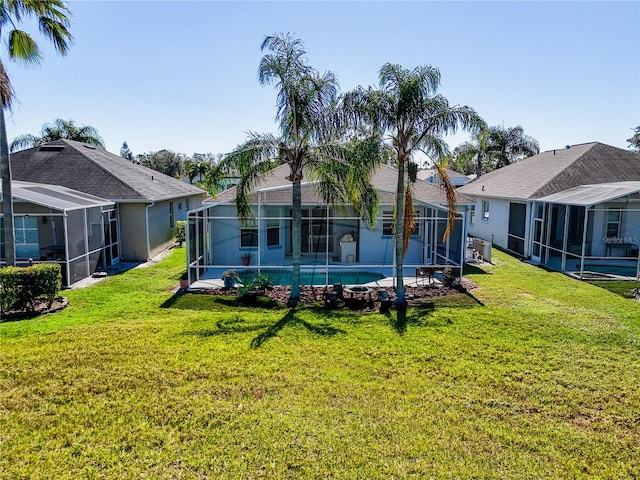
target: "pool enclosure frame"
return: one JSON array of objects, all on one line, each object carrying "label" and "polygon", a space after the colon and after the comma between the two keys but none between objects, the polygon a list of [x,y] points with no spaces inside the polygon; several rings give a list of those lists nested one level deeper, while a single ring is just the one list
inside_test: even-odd
[{"label": "pool enclosure frame", "polygon": [[[24,266],[40,263],[56,263],[61,265],[63,287],[69,287],[74,283],[93,274],[97,270],[104,270],[119,262],[119,222],[117,205],[113,202],[60,186],[15,181],[12,186],[14,201],[14,225],[16,256],[16,266]],[[0,267],[5,265],[3,234],[0,230]],[[0,213],[0,228],[3,224],[3,215]]]},{"label": "pool enclosure frame", "polygon": [[[584,204],[556,201],[538,201],[533,203],[531,221],[531,257],[534,262],[544,265],[554,270],[563,272],[580,279],[596,278],[613,279],[626,277],[640,279],[640,202],[632,202],[617,198],[607,202],[592,204]],[[633,273],[629,275],[620,274],[622,269]]]},{"label": "pool enclosure frame", "polygon": [[[236,216],[235,204],[228,202],[207,205],[189,212],[186,236],[188,276],[189,285],[203,278],[220,278],[222,271],[232,269],[239,271],[243,269],[259,272],[265,269],[272,270],[292,271],[292,262],[290,241],[292,216],[290,203],[266,203],[265,196],[271,189],[264,189],[257,193],[257,204],[253,205],[254,217],[245,225]],[[380,273],[395,280],[395,237],[389,233],[391,205],[381,205],[375,228],[370,231],[349,206],[335,207],[325,204],[303,202],[303,220],[309,228],[309,239],[301,257],[301,272],[312,271],[324,276],[327,285],[330,272],[368,271]],[[416,234],[412,236],[403,267],[405,276],[413,277],[417,267],[431,266],[437,269],[462,267],[465,258],[466,236],[465,214],[458,212],[452,234],[443,242],[442,237],[448,221],[448,210],[442,206],[416,201]],[[341,249],[341,239],[351,237],[357,245],[355,253],[346,255]],[[242,246],[244,229],[254,230],[255,237],[249,241],[252,246]],[[249,253],[254,261],[251,265],[243,265],[241,258],[243,253]]]}]

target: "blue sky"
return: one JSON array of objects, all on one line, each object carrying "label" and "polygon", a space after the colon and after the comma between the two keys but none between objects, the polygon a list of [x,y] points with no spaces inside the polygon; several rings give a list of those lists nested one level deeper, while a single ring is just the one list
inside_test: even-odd
[{"label": "blue sky", "polygon": [[[343,90],[377,84],[378,68],[388,61],[408,68],[427,63],[441,69],[441,91],[452,104],[471,105],[490,125],[523,126],[526,133],[538,139],[543,150],[596,140],[625,149],[633,128],[640,125],[640,2],[340,2],[88,1],[71,1],[73,45],[67,57],[58,57],[40,36],[45,58],[37,69],[6,62],[18,99],[7,121],[9,139],[23,133],[39,133],[42,124],[60,117],[96,127],[112,152],[117,153],[125,139],[135,154],[166,148],[189,155],[195,152],[226,153],[245,140],[247,131],[277,132],[274,122],[276,91],[258,84],[257,70],[263,36],[276,32],[291,32],[305,41],[310,64],[320,71],[333,70]],[[464,133],[448,138],[451,149],[468,138]]]}]

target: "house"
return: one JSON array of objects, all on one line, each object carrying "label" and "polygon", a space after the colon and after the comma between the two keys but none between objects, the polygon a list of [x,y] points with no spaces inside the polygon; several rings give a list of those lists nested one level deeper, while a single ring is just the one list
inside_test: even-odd
[{"label": "house", "polygon": [[[441,179],[437,169],[434,168],[432,169],[419,170],[417,173],[417,178],[424,181],[434,184],[438,185],[441,183]],[[459,187],[467,184],[470,180],[469,176],[463,174],[447,168],[444,169],[450,181],[454,187]]]},{"label": "house", "polygon": [[[258,185],[251,196],[254,217],[244,224],[238,220],[235,202],[236,187],[231,188],[219,194],[217,201],[190,212],[187,233],[190,282],[204,278],[219,278],[222,270],[241,267],[241,256],[251,255],[251,268],[261,271],[291,270],[292,258],[291,208],[292,184],[286,178],[289,173],[289,165],[282,165],[272,170],[264,181]],[[320,283],[326,283],[331,272],[374,272],[383,276],[392,276],[394,263],[393,210],[398,170],[384,164],[374,175],[372,181],[379,195],[379,216],[374,229],[370,230],[350,205],[336,206],[327,205],[319,194],[313,181],[304,181],[302,185],[302,268],[307,273],[320,272]],[[447,202],[442,188],[426,182],[416,182],[414,186],[415,226],[404,261],[406,275],[414,276],[416,266],[433,265],[461,265],[464,259],[465,237],[464,213],[459,213],[453,231],[446,241],[442,240],[448,221]],[[469,199],[459,197],[460,206],[464,209]]]},{"label": "house", "polygon": [[[32,263],[57,263],[61,265],[63,286],[68,286],[92,274],[95,270],[110,265],[112,258],[118,256],[117,223],[116,204],[110,201],[57,185],[50,185],[28,182],[12,181],[12,188],[16,259],[16,265],[26,265]],[[4,220],[0,214],[0,260],[4,263],[5,258],[4,229]]]},{"label": "house", "polygon": [[118,251],[110,260],[114,263],[121,259],[127,261],[145,261],[173,244],[175,221],[187,219],[187,210],[200,207],[206,192],[198,188],[108,152],[79,142],[68,140],[59,140],[44,145],[15,153],[11,155],[12,176],[14,180],[60,185],[114,202],[117,208],[118,230],[113,232],[117,239]]},{"label": "house", "polygon": [[640,266],[638,250],[640,234],[640,154],[599,143],[593,142],[547,151],[484,175],[458,190],[465,195],[475,198],[475,205],[469,210],[468,227],[469,234],[488,240],[498,246],[556,270],[569,273],[584,278],[586,272],[593,277],[599,274],[638,277]]}]

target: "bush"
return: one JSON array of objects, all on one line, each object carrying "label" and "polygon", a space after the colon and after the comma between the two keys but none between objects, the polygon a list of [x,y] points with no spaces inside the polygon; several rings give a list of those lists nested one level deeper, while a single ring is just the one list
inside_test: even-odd
[{"label": "bush", "polygon": [[1,301],[0,305],[3,311],[11,310],[34,311],[37,301],[45,301],[49,309],[61,287],[61,269],[59,264],[38,264],[30,267],[7,267],[0,270],[0,293]]},{"label": "bush", "polygon": [[177,242],[178,242],[180,246],[186,239],[186,221],[178,221],[176,222],[175,233],[175,238]]}]

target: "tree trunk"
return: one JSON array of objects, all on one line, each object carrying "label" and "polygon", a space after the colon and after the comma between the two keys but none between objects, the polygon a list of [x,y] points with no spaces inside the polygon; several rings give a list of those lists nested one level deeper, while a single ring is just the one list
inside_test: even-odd
[{"label": "tree trunk", "polygon": [[293,173],[292,196],[292,261],[293,270],[292,273],[292,285],[291,294],[288,303],[289,307],[295,307],[300,299],[300,272],[301,250],[301,230],[302,218],[301,195],[301,183],[300,176],[297,171]]},{"label": "tree trunk", "polygon": [[476,174],[477,178],[481,177],[482,173],[482,165],[484,160],[484,156],[482,153],[478,153],[476,168]]},{"label": "tree trunk", "polygon": [[2,211],[4,215],[4,238],[6,266],[15,266],[15,242],[13,218],[12,190],[11,185],[11,175],[9,151],[5,120],[4,108],[0,107],[0,175],[2,179]]},{"label": "tree trunk", "polygon": [[406,304],[405,291],[403,281],[403,259],[404,255],[403,250],[404,222],[404,205],[405,187],[404,178],[406,159],[399,156],[398,161],[398,178],[396,196],[396,204],[395,209],[396,213],[395,220],[395,271],[397,283],[396,290],[396,296],[395,305],[398,310],[402,310],[406,309]]}]

